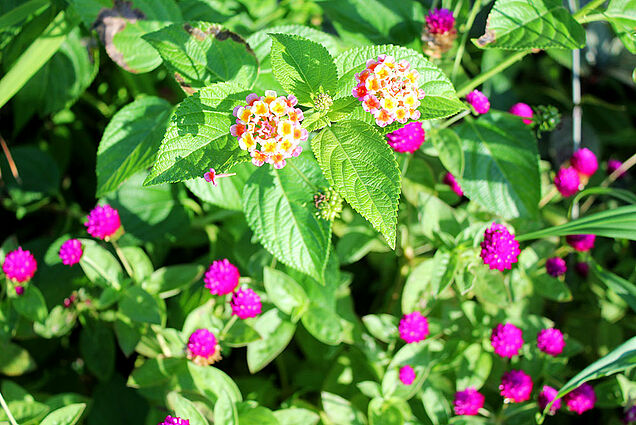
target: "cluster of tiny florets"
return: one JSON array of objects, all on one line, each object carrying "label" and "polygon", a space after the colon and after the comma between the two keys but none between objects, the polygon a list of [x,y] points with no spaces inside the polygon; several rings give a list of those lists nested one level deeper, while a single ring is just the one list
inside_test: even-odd
[{"label": "cluster of tiny florets", "polygon": [[554,401],[550,408],[548,414],[553,415],[560,409],[562,404],[561,399],[555,399],[558,393],[556,389],[548,385],[544,385],[538,397],[538,404],[541,411],[545,409],[550,402]]},{"label": "cluster of tiny florets", "polygon": [[236,118],[236,124],[232,125],[230,129],[231,136],[237,137],[240,148],[249,152],[254,165],[261,166],[265,163],[272,164],[275,168],[280,169],[286,165],[286,159],[299,156],[302,150],[299,142],[307,140],[308,134],[307,130],[301,127],[304,116],[302,110],[295,108],[297,101],[296,97],[292,95],[286,97],[277,95],[275,91],[266,91],[264,96],[260,97],[254,93],[247,96],[246,100],[247,104],[238,106],[233,110],[233,114]]},{"label": "cluster of tiny florets", "polygon": [[[18,283],[22,283],[30,280],[34,275],[37,269],[37,263],[34,257],[29,250],[23,250],[20,246],[19,248],[8,253],[5,258],[2,268],[5,275],[11,280]],[[17,288],[15,292],[19,292]]]},{"label": "cluster of tiny florets", "polygon": [[467,95],[466,94],[466,99],[470,105],[474,108],[477,114],[484,114],[488,112],[490,108],[490,103],[487,97],[483,93],[478,90],[475,90]]},{"label": "cluster of tiny florets", "polygon": [[249,288],[242,288],[233,293],[231,301],[231,306],[233,314],[237,316],[241,319],[245,319],[255,317],[261,313],[262,307],[260,296],[256,292]]},{"label": "cluster of tiny florets", "polygon": [[489,265],[490,269],[496,269],[502,271],[505,269],[510,269],[512,264],[517,262],[518,257],[520,253],[518,242],[505,226],[493,222],[492,225],[485,231],[484,238],[481,244],[481,251],[480,255],[483,260],[484,264]]},{"label": "cluster of tiny florets", "polygon": [[532,120],[534,114],[532,109],[529,105],[520,102],[515,104],[509,109],[509,113],[517,116],[523,118],[523,122],[527,125],[533,124],[533,118]]},{"label": "cluster of tiny florets", "polygon": [[88,215],[85,224],[88,233],[92,236],[96,238],[108,241],[111,237],[117,233],[121,226],[120,217],[118,211],[107,204],[96,206]]},{"label": "cluster of tiny florets", "polygon": [[343,198],[334,188],[327,188],[320,192],[314,195],[314,205],[317,210],[315,215],[318,217],[328,221],[332,221],[339,217],[343,207]]},{"label": "cluster of tiny florets", "polygon": [[71,266],[78,263],[83,255],[83,251],[81,243],[78,239],[71,239],[64,242],[61,247],[59,251],[59,256],[63,264]]},{"label": "cluster of tiny florets", "polygon": [[444,183],[450,187],[457,196],[462,197],[463,195],[463,191],[460,186],[453,174],[449,172],[447,172],[444,177],[443,179],[443,183]]},{"label": "cluster of tiny florets", "polygon": [[485,397],[473,387],[469,387],[462,391],[457,391],[455,394],[453,406],[456,415],[462,415],[473,416],[478,414],[478,411],[484,406]]},{"label": "cluster of tiny florets", "polygon": [[504,398],[504,403],[519,403],[528,400],[532,391],[533,385],[531,377],[522,370],[512,370],[505,373],[502,377],[501,383],[499,387],[500,393]]},{"label": "cluster of tiny florets", "polygon": [[455,23],[455,19],[452,12],[450,10],[442,8],[442,9],[431,9],[426,17],[426,24],[428,32],[432,34],[444,34],[453,30]]},{"label": "cluster of tiny florets", "polygon": [[187,345],[187,357],[197,364],[203,366],[212,364],[221,359],[220,351],[220,347],[214,334],[210,331],[206,329],[198,329],[190,335]]},{"label": "cluster of tiny florets", "polygon": [[537,338],[537,345],[540,350],[545,353],[552,356],[556,356],[562,353],[565,346],[565,341],[563,335],[561,331],[555,328],[549,328],[547,329],[543,329],[538,333]]},{"label": "cluster of tiny florets", "polygon": [[431,9],[426,17],[426,23],[423,27],[421,39],[422,39],[424,53],[435,58],[440,58],[442,54],[451,49],[457,34],[455,27],[455,19],[451,10],[443,9]]},{"label": "cluster of tiny florets", "polygon": [[595,243],[596,236],[592,234],[577,234],[573,235],[566,235],[566,242],[571,246],[577,251],[582,252],[586,252],[593,248]]},{"label": "cluster of tiny florets", "polygon": [[567,272],[567,267],[566,263],[564,259],[559,257],[552,257],[546,260],[546,270],[548,274],[554,277],[558,277],[563,275]]},{"label": "cluster of tiny florets", "polygon": [[583,175],[588,177],[593,175],[598,168],[598,162],[595,154],[590,150],[586,148],[583,148],[576,151],[571,157],[570,162],[573,168],[578,172]]},{"label": "cluster of tiny florets", "polygon": [[579,189],[580,185],[580,180],[579,173],[572,167],[564,167],[559,170],[555,176],[554,183],[556,187],[560,194],[564,197],[569,197],[577,193]]},{"label": "cluster of tiny florets", "polygon": [[208,288],[212,295],[226,295],[233,292],[238,285],[240,276],[240,274],[237,267],[230,263],[228,259],[214,261],[209,267],[204,276],[205,287]]},{"label": "cluster of tiny florets", "polygon": [[417,109],[420,104],[420,99],[425,97],[424,91],[419,88],[418,82],[419,74],[417,70],[413,69],[408,61],[402,60],[396,63],[394,56],[378,55],[378,60],[369,59],[366,64],[366,68],[355,76],[357,84],[351,93],[362,103],[363,109],[373,115],[378,126],[384,127],[394,122],[406,123],[409,119],[416,120],[420,118],[420,113]]},{"label": "cluster of tiny florets", "polygon": [[524,343],[521,329],[510,323],[501,324],[500,322],[492,331],[491,336],[491,344],[496,354],[502,357],[511,358],[516,355],[518,355],[520,350]]},{"label": "cluster of tiny florets", "polygon": [[418,150],[425,140],[425,133],[421,122],[412,122],[407,124],[403,127],[388,134],[387,135],[388,143],[396,152],[403,153],[413,153]]},{"label": "cluster of tiny florets", "polygon": [[157,425],[190,425],[190,421],[186,419],[182,419],[178,417],[174,417],[169,415],[164,419],[165,420]]},{"label": "cluster of tiny florets", "polygon": [[412,385],[416,377],[416,375],[414,369],[409,365],[404,365],[399,371],[399,378],[402,383],[407,386]]},{"label": "cluster of tiny florets", "polygon": [[591,410],[594,406],[596,402],[596,397],[595,392],[592,386],[586,383],[584,383],[564,396],[564,399],[569,410],[580,415],[586,411]]},{"label": "cluster of tiny florets", "polygon": [[398,330],[401,338],[408,343],[414,343],[425,340],[429,333],[428,319],[417,311],[404,315],[400,321]]}]

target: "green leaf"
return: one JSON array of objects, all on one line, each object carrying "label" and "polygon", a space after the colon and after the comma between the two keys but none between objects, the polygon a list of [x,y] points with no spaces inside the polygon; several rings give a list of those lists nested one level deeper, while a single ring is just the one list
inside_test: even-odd
[{"label": "green leaf", "polygon": [[115,257],[111,253],[94,241],[89,239],[80,239],[83,249],[83,253],[80,261],[80,265],[86,276],[91,282],[104,287],[112,287],[116,289],[121,288],[121,282],[124,280],[122,267]]},{"label": "green leaf", "polygon": [[81,355],[84,360],[89,371],[101,380],[104,381],[108,380],[113,373],[115,365],[115,346],[113,334],[110,328],[100,321],[90,319],[81,330],[79,341],[79,347]]},{"label": "green leaf", "polygon": [[420,392],[420,397],[427,415],[433,425],[447,424],[451,417],[451,409],[447,399],[441,391],[434,387],[431,383],[428,383],[423,386],[422,392]]},{"label": "green leaf", "polygon": [[591,268],[592,272],[598,279],[619,296],[636,312],[636,285],[604,269],[598,264],[594,263]]},{"label": "green leaf", "polygon": [[74,326],[76,321],[76,314],[72,311],[60,305],[57,305],[51,309],[46,319],[41,323],[36,322],[33,325],[34,332],[45,338],[49,338],[60,337],[70,332]]},{"label": "green leaf", "polygon": [[272,39],[269,34],[277,34],[279,33],[299,36],[314,42],[326,48],[331,55],[337,54],[339,48],[337,39],[334,36],[307,26],[292,24],[294,25],[283,25],[271,27],[255,32],[247,39],[248,43],[252,48],[258,60],[261,64],[261,68],[259,73],[267,72],[271,72],[271,64],[268,64],[267,58],[270,54],[272,43]]},{"label": "green leaf", "polygon": [[618,37],[620,38],[624,45],[631,53],[636,54],[636,34],[634,28],[636,28],[636,0],[611,0],[604,14],[608,19],[615,31]]},{"label": "green leaf", "polygon": [[488,16],[485,32],[475,43],[480,48],[526,49],[545,49],[549,48],[572,49],[582,48],[585,44],[585,29],[572,16],[559,0],[497,0]]},{"label": "green leaf", "polygon": [[194,381],[196,387],[200,392],[213,400],[220,398],[223,392],[234,403],[241,401],[242,397],[240,390],[234,381],[224,372],[214,367],[200,366],[188,361],[187,367]]},{"label": "green leaf", "polygon": [[404,418],[402,414],[402,411],[398,405],[389,400],[385,400],[381,398],[375,398],[370,401],[368,408],[369,425],[402,425],[404,422]]},{"label": "green leaf", "polygon": [[243,320],[238,320],[229,329],[223,339],[223,343],[231,347],[240,347],[248,345],[250,343],[260,340],[262,336],[257,331]]},{"label": "green leaf", "polygon": [[48,315],[48,309],[44,297],[39,289],[32,284],[27,284],[24,289],[24,293],[20,296],[13,298],[12,297],[13,305],[18,312],[23,316],[35,322],[44,322]]},{"label": "green leaf", "polygon": [[296,96],[300,104],[311,105],[316,95],[320,93],[331,93],[335,90],[337,81],[337,73],[333,59],[326,48],[317,43],[296,35],[282,34],[269,34],[272,39],[271,61],[273,74],[284,89]]},{"label": "green leaf", "polygon": [[202,277],[204,270],[203,266],[195,264],[181,264],[183,265],[166,266],[155,271],[147,279],[142,282],[142,288],[152,294],[158,294],[164,298],[174,295],[187,288],[197,281]]},{"label": "green leaf", "polygon": [[395,340],[398,334],[398,321],[395,316],[387,314],[382,314],[378,315],[367,315],[361,318],[371,335],[383,342],[388,343]]},{"label": "green leaf", "polygon": [[447,128],[438,131],[434,131],[427,133],[427,140],[431,142],[437,151],[440,159],[445,168],[449,170],[454,176],[460,176],[463,174],[465,161],[464,157],[464,153],[462,149],[462,142],[458,135],[452,130]]},{"label": "green leaf", "polygon": [[272,412],[267,408],[260,406],[253,406],[250,404],[244,403],[238,405],[238,417],[240,425],[250,425],[254,424],[265,425],[280,425]]},{"label": "green leaf", "polygon": [[286,166],[279,170],[272,169],[268,166],[262,167],[252,174],[244,189],[244,209],[247,222],[262,245],[280,261],[321,281],[330,250],[331,222],[320,219],[315,214],[316,210],[313,204],[313,196],[326,183],[316,162],[306,153],[295,159],[289,160]]},{"label": "green leaf", "polygon": [[121,251],[132,269],[133,274],[132,277],[135,282],[140,283],[154,272],[154,267],[149,257],[140,247],[131,246],[121,247]]},{"label": "green leaf", "polygon": [[34,360],[31,356],[28,351],[13,343],[9,342],[3,342],[3,348],[0,352],[0,373],[9,376],[18,376],[27,373],[36,369],[36,365]]},{"label": "green leaf", "polygon": [[154,160],[167,127],[172,110],[172,106],[165,100],[157,97],[145,97],[136,100],[124,107],[116,113],[106,127],[98,148],[96,174],[97,172],[97,198],[116,189],[125,180],[141,170],[148,168]]},{"label": "green leaf", "polygon": [[310,410],[296,407],[289,408],[280,410],[273,412],[280,425],[316,425],[320,419],[319,415]]},{"label": "green leaf", "polygon": [[407,314],[420,309],[427,305],[435,296],[431,282],[432,273],[434,268],[434,264],[433,259],[427,259],[417,265],[411,272],[408,277],[402,293],[401,306],[402,312]]},{"label": "green leaf", "polygon": [[538,273],[529,278],[533,284],[534,291],[545,298],[560,302],[567,302],[572,300],[572,294],[566,283],[545,273]]},{"label": "green leaf", "polygon": [[607,195],[621,200],[627,203],[632,204],[636,204],[636,194],[628,190],[623,189],[619,189],[608,187],[593,187],[584,190],[580,192],[573,198],[571,203],[569,216],[571,216],[571,210],[573,205],[578,204],[581,199],[586,196],[593,195]]},{"label": "green leaf", "polygon": [[282,272],[268,267],[264,269],[264,278],[263,282],[269,298],[276,306],[280,310],[286,314],[297,320],[307,307],[309,300],[303,288],[293,278]]},{"label": "green leaf", "polygon": [[421,100],[421,104],[418,109],[421,113],[421,119],[431,119],[447,117],[465,109],[465,105],[457,97],[454,87],[446,75],[421,54],[409,48],[390,45],[382,45],[349,49],[335,58],[339,78],[337,92],[337,98],[352,96],[352,90],[355,85],[355,74],[361,72],[366,66],[367,59],[375,59],[381,54],[386,54],[395,57],[396,61],[407,60],[420,74],[418,81],[420,88],[424,90],[426,96]]},{"label": "green leaf", "polygon": [[458,255],[453,252],[449,252],[442,249],[438,249],[433,258],[433,263],[434,263],[430,278],[430,285],[433,291],[434,296],[436,297],[448,287],[453,282],[458,266]]},{"label": "green leaf", "polygon": [[249,344],[247,350],[247,362],[250,373],[256,373],[262,369],[279,355],[285,348],[291,340],[294,334],[296,326],[282,313],[276,309],[271,309],[258,318],[254,327],[258,333],[262,336],[261,340]]},{"label": "green leaf", "polygon": [[41,425],[73,425],[77,423],[82,415],[86,407],[86,403],[76,403],[58,409],[54,411],[47,415],[41,423]]},{"label": "green leaf", "polygon": [[247,162],[236,165],[232,170],[237,175],[230,178],[221,178],[217,180],[217,187],[200,177],[195,179],[186,181],[185,183],[189,190],[193,192],[200,200],[207,202],[222,208],[238,211],[242,211],[243,207],[243,190],[246,182],[255,170],[255,168],[253,164]]},{"label": "green leaf", "polygon": [[2,172],[2,178],[6,186],[6,189],[12,201],[21,206],[37,202],[55,194],[59,190],[60,178],[60,172],[55,160],[49,153],[31,145],[16,146],[10,150],[16,167],[19,171],[20,175],[20,180],[18,181],[14,178],[11,171],[5,155],[0,156],[0,168]]},{"label": "green leaf", "polygon": [[397,210],[401,185],[400,171],[394,154],[382,136],[371,126],[363,122],[354,120],[344,120],[324,129],[312,141],[313,151],[328,181],[347,201],[350,205],[372,224],[385,238],[391,248],[395,248],[396,236]]},{"label": "green leaf", "polygon": [[462,354],[456,376],[456,386],[458,390],[463,390],[469,387],[473,387],[478,390],[484,385],[490,374],[492,367],[493,359],[491,354],[483,350],[480,343],[477,343],[469,345]]},{"label": "green leaf", "polygon": [[249,154],[245,151],[241,150],[236,139],[229,134],[230,127],[234,122],[232,112],[234,107],[245,102],[248,92],[235,85],[227,83],[218,83],[201,90],[194,95],[187,98],[178,106],[164,137],[151,173],[147,178],[143,185],[152,185],[162,183],[171,183],[200,177],[210,168],[214,168],[217,173],[224,173],[236,164],[249,160]]},{"label": "green leaf", "polygon": [[167,400],[169,405],[177,417],[186,418],[189,420],[191,425],[208,425],[209,423],[192,402],[176,392],[170,392],[167,396]]},{"label": "green leaf", "polygon": [[176,80],[186,92],[190,93],[216,82],[233,82],[246,88],[252,87],[258,72],[258,62],[252,50],[243,38],[219,25],[205,22],[194,22],[190,24],[174,24],[143,36],[159,53],[168,69],[174,74]]},{"label": "green leaf", "polygon": [[476,119],[467,119],[455,129],[462,142],[465,161],[464,174],[455,176],[466,196],[480,204],[485,208],[507,219],[519,217],[532,218],[538,214],[538,205],[540,198],[539,159],[536,140],[532,133],[522,121],[509,114],[493,111]]},{"label": "green leaf", "polygon": [[114,324],[114,329],[117,340],[121,349],[125,356],[130,356],[134,351],[141,338],[140,326],[122,314],[120,314]]},{"label": "green leaf", "polygon": [[348,400],[337,395],[322,391],[321,396],[323,410],[328,418],[336,425],[362,425],[366,423],[362,414],[358,410],[354,408]]},{"label": "green leaf", "polygon": [[307,310],[302,316],[301,321],[306,330],[317,339],[325,344],[332,345],[339,345],[343,337],[343,331],[339,316],[334,310],[326,308],[316,304],[312,303]]},{"label": "green leaf", "polygon": [[217,400],[214,406],[214,418],[215,422],[230,425],[238,425],[239,421],[237,409],[235,404],[230,398],[225,391],[221,391]]},{"label": "green leaf", "polygon": [[[427,381],[430,371],[437,363],[436,359],[439,355],[438,351],[441,351],[441,346],[431,341],[425,341],[419,343],[407,344],[398,350],[393,357],[387,367],[386,372],[382,380],[382,394],[386,397],[391,396],[405,400],[409,399],[419,392],[423,383]],[[405,365],[412,365],[416,375],[415,381],[411,385],[407,386],[401,383],[399,379],[399,369]]]},{"label": "green leaf", "polygon": [[138,322],[156,324],[161,325],[165,308],[160,305],[158,300],[138,286],[129,286],[125,291],[119,303],[120,311],[131,319]]}]

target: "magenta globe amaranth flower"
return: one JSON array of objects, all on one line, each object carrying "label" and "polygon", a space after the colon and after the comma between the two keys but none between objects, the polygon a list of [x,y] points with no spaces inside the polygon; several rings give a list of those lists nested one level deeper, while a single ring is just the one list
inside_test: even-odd
[{"label": "magenta globe amaranth flower", "polygon": [[477,391],[474,387],[470,387],[464,390],[455,392],[454,404],[454,411],[456,415],[467,415],[472,416],[477,415],[479,410],[483,407],[485,399],[483,395]]},{"label": "magenta globe amaranth flower", "polygon": [[475,110],[478,114],[484,114],[488,112],[490,108],[490,104],[488,99],[483,93],[478,90],[475,90],[467,95],[466,94],[466,99],[470,105],[472,105]]},{"label": "magenta globe amaranth flower", "polygon": [[207,270],[204,276],[205,287],[208,288],[212,295],[226,295],[234,291],[234,289],[238,286],[240,274],[236,266],[230,263],[228,259],[214,261]]},{"label": "magenta globe amaranth flower", "polygon": [[564,197],[569,197],[577,193],[579,189],[580,183],[579,173],[572,167],[565,168],[561,168],[557,173],[554,179],[554,183],[556,187],[560,194]]},{"label": "magenta globe amaranth flower", "polygon": [[454,29],[455,19],[452,12],[450,10],[442,8],[442,9],[431,9],[426,17],[426,23],[427,29],[430,34],[444,34],[453,30]]},{"label": "magenta globe amaranth flower", "polygon": [[481,243],[481,251],[480,255],[485,265],[489,265],[490,269],[496,269],[502,271],[505,269],[510,269],[512,264],[517,262],[518,257],[520,253],[518,242],[505,226],[493,222],[490,227],[484,232],[484,239]]},{"label": "magenta globe amaranth flower", "polygon": [[261,300],[258,294],[250,288],[243,288],[238,290],[232,295],[231,306],[233,314],[237,316],[241,319],[245,319],[255,317],[260,314],[262,309]]},{"label": "magenta globe amaranth flower", "polygon": [[190,424],[189,420],[180,418],[178,417],[174,417],[169,415],[164,419],[165,420],[157,425],[190,425]]},{"label": "magenta globe amaranth flower", "polygon": [[511,370],[503,375],[500,386],[499,387],[500,393],[504,398],[504,403],[519,403],[528,400],[532,391],[533,385],[531,377],[521,370]]},{"label": "magenta globe amaranth flower", "polygon": [[428,320],[420,312],[416,311],[405,315],[404,315],[400,321],[398,329],[400,337],[407,343],[414,343],[425,340],[429,333]]},{"label": "magenta globe amaranth flower", "polygon": [[555,328],[548,328],[540,331],[537,336],[537,345],[540,350],[545,353],[552,356],[556,356],[562,353],[565,346],[565,343],[563,335],[561,331]]},{"label": "magenta globe amaranth flower", "polygon": [[543,411],[552,400],[555,400],[551,406],[548,413],[553,416],[561,407],[562,402],[561,399],[555,399],[558,393],[556,389],[547,385],[544,385],[538,397],[538,403],[540,411]]},{"label": "magenta globe amaranth flower", "polygon": [[59,251],[59,256],[63,264],[71,266],[79,262],[83,253],[81,242],[77,239],[70,239],[63,243]]},{"label": "magenta globe amaranth flower", "polygon": [[636,422],[636,405],[633,405],[625,411],[625,416],[623,422],[628,425],[630,425]]},{"label": "magenta globe amaranth flower", "polygon": [[546,270],[548,274],[554,277],[558,277],[565,274],[567,270],[567,266],[565,260],[559,257],[553,257],[546,260]]},{"label": "magenta globe amaranth flower", "polygon": [[534,114],[532,109],[529,105],[520,102],[515,104],[510,108],[509,113],[524,118],[523,121],[526,125],[532,124],[533,120],[533,116]]},{"label": "magenta globe amaranth flower", "polygon": [[220,351],[220,347],[214,334],[206,329],[198,329],[190,335],[187,345],[187,357],[197,364],[203,366],[212,364],[221,359]]},{"label": "magenta globe amaranth flower", "polygon": [[399,129],[387,134],[388,143],[396,152],[405,153],[412,153],[418,150],[425,140],[425,133],[421,122],[411,122]]},{"label": "magenta globe amaranth flower", "polygon": [[107,204],[103,205],[97,205],[88,215],[85,224],[87,231],[93,237],[107,241],[116,234],[121,227],[121,223],[118,211]]},{"label": "magenta globe amaranth flower", "polygon": [[37,269],[37,263],[34,257],[29,250],[23,250],[20,246],[17,249],[8,253],[5,258],[2,268],[5,275],[14,282],[22,283],[30,280],[34,275]]},{"label": "magenta globe amaranth flower", "polygon": [[[611,159],[607,161],[607,174],[609,175],[613,173],[617,170],[622,166],[622,162],[614,159]],[[626,172],[624,171],[619,174],[617,178],[621,178],[625,176]]]},{"label": "magenta globe amaranth flower", "polygon": [[592,386],[586,383],[584,383],[564,396],[565,401],[569,410],[580,415],[586,411],[592,409],[596,402],[596,397],[595,392]]},{"label": "magenta globe amaranth flower", "polygon": [[457,196],[461,197],[463,196],[463,192],[459,184],[456,180],[454,176],[449,172],[447,172],[444,177],[442,182],[449,186],[454,191]]},{"label": "magenta globe amaranth flower", "polygon": [[500,322],[492,331],[490,340],[496,354],[502,357],[511,358],[516,355],[518,355],[520,350],[524,343],[521,329],[510,323],[501,324]]},{"label": "magenta globe amaranth flower", "polygon": [[586,252],[593,248],[594,246],[596,236],[592,234],[580,234],[576,235],[566,235],[566,242],[571,246],[577,251],[582,252]]},{"label": "magenta globe amaranth flower", "polygon": [[402,383],[407,386],[412,385],[416,377],[416,375],[414,369],[409,365],[404,365],[399,371],[399,378]]},{"label": "magenta globe amaranth flower", "polygon": [[583,175],[588,177],[593,175],[598,168],[598,163],[596,155],[590,150],[586,148],[583,148],[576,151],[571,157],[570,162],[573,168],[578,172]]}]

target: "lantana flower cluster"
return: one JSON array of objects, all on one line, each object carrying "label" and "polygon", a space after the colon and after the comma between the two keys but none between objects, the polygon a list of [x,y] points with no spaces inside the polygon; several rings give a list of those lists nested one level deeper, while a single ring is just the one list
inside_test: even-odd
[{"label": "lantana flower cluster", "polygon": [[246,97],[246,104],[235,107],[232,114],[236,117],[236,123],[230,127],[230,134],[238,139],[240,148],[249,152],[253,164],[259,167],[266,163],[271,164],[277,169],[284,167],[287,159],[299,156],[302,151],[301,142],[307,140],[308,134],[307,130],[301,127],[304,116],[302,110],[295,108],[298,99],[293,95],[279,97],[275,91],[267,90],[264,97],[253,93]]},{"label": "lantana flower cluster", "polygon": [[418,84],[419,74],[416,69],[412,69],[410,63],[405,60],[396,61],[394,57],[382,54],[375,60],[371,59],[367,61],[366,68],[355,76],[357,84],[352,91],[354,97],[362,102],[363,109],[373,115],[378,126],[384,127],[396,121],[404,124],[410,119],[415,120],[419,119],[421,114],[417,109],[420,105],[420,100],[424,98],[425,94]]}]

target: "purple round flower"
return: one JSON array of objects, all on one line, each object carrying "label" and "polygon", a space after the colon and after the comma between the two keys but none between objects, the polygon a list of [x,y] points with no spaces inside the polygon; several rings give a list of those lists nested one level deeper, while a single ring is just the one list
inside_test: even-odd
[{"label": "purple round flower", "polygon": [[186,419],[182,419],[178,417],[175,417],[168,415],[163,422],[158,424],[159,425],[190,425],[190,421]]},{"label": "purple round flower", "polygon": [[193,360],[196,364],[203,365],[201,366],[212,364],[220,359],[220,347],[214,334],[206,329],[198,329],[190,335],[187,345],[187,354],[188,358]]},{"label": "purple round flower", "polygon": [[565,168],[561,168],[557,173],[554,179],[554,183],[560,194],[564,197],[569,197],[577,193],[579,189],[580,184],[580,180],[578,172],[572,167]]},{"label": "purple round flower", "polygon": [[453,405],[454,403],[454,411],[456,415],[468,415],[470,416],[477,415],[479,410],[484,405],[485,397],[473,387],[470,387],[462,391],[456,391]]},{"label": "purple round flower", "polygon": [[237,290],[232,296],[231,305],[233,314],[238,316],[241,319],[245,319],[255,317],[261,313],[262,307],[259,295],[250,288],[245,288]]},{"label": "purple round flower", "polygon": [[481,251],[480,255],[483,260],[484,264],[489,265],[490,269],[496,269],[502,271],[505,269],[510,269],[512,264],[517,262],[518,257],[520,253],[519,244],[514,237],[504,225],[493,223],[484,233],[484,239],[481,243]]},{"label": "purple round flower", "polygon": [[598,168],[598,162],[595,154],[590,150],[586,148],[583,148],[576,151],[572,156],[570,162],[574,169],[583,175],[587,176],[591,176],[595,173]]},{"label": "purple round flower", "polygon": [[431,34],[444,34],[454,29],[455,19],[451,11],[447,9],[431,9],[426,17],[427,31]]},{"label": "purple round flower", "polygon": [[426,339],[429,334],[428,320],[420,312],[416,311],[405,315],[404,315],[400,321],[398,330],[401,338],[407,343],[415,343]]},{"label": "purple round flower", "polygon": [[[544,385],[538,397],[538,404],[541,411],[545,409],[548,404],[554,400],[558,392],[555,388],[545,385]],[[562,402],[561,399],[556,399],[550,408],[548,413],[553,416],[561,407]]]},{"label": "purple round flower", "polygon": [[28,250],[24,250],[20,247],[17,249],[8,253],[5,258],[2,268],[5,275],[12,281],[20,283],[30,280],[34,275],[37,269],[37,263],[33,255]]},{"label": "purple round flower", "polygon": [[17,286],[16,285],[15,290],[16,295],[20,296],[24,294],[24,290],[25,290],[24,286]]},{"label": "purple round flower", "polygon": [[205,287],[208,288],[212,295],[225,295],[231,293],[238,286],[240,274],[236,266],[230,263],[228,259],[214,261],[207,270],[204,277]]},{"label": "purple round flower", "polygon": [[478,114],[484,114],[488,112],[490,108],[490,104],[488,99],[481,91],[475,90],[467,95],[466,94],[466,99],[473,107]]},{"label": "purple round flower", "polygon": [[494,349],[495,353],[502,357],[512,358],[513,356],[518,355],[520,350],[524,343],[521,329],[510,323],[501,324],[500,322],[492,331],[491,336],[491,344]]},{"label": "purple round flower", "polygon": [[586,383],[584,383],[564,396],[565,401],[569,410],[580,415],[586,411],[592,409],[596,402],[596,396],[593,387]]},{"label": "purple round flower", "polygon": [[628,425],[632,424],[632,423],[636,422],[636,405],[630,407],[630,408],[626,410],[625,415],[623,422]]},{"label": "purple round flower", "polygon": [[565,346],[565,343],[563,335],[561,331],[555,328],[548,328],[540,331],[537,336],[537,345],[540,350],[545,353],[552,356],[556,356],[560,354]]},{"label": "purple round flower", "polygon": [[591,234],[580,234],[576,235],[567,235],[566,238],[567,243],[571,246],[577,251],[582,252],[586,252],[594,247],[595,239],[595,235]]},{"label": "purple round flower", "polygon": [[575,265],[575,269],[578,274],[585,278],[588,276],[589,272],[589,264],[586,262],[577,262]]},{"label": "purple round flower", "polygon": [[[617,170],[622,166],[622,162],[614,159],[610,159],[607,163],[607,174],[609,175],[616,171]],[[618,178],[622,178],[626,173],[625,170],[618,175]]]},{"label": "purple round flower", "polygon": [[521,370],[511,370],[503,375],[499,389],[500,389],[500,393],[504,398],[504,403],[511,403],[509,402],[518,403],[528,400],[532,391],[533,385],[531,377]]},{"label": "purple round flower", "polygon": [[79,262],[83,253],[81,242],[77,239],[70,239],[63,243],[59,251],[59,256],[63,264],[71,266]]},{"label": "purple round flower", "polygon": [[567,268],[565,260],[559,257],[553,257],[546,260],[545,268],[548,274],[554,277],[558,277],[565,274],[567,270]]},{"label": "purple round flower", "polygon": [[117,232],[121,228],[121,223],[118,211],[114,209],[108,204],[96,206],[89,214],[85,223],[84,224],[87,228],[87,232],[92,236],[99,239],[107,240]]},{"label": "purple round flower", "polygon": [[407,386],[412,385],[416,377],[416,375],[414,369],[409,365],[404,365],[399,371],[399,378],[402,383]]},{"label": "purple round flower", "polygon": [[442,182],[449,186],[450,186],[457,196],[461,197],[463,196],[463,192],[460,186],[453,175],[449,172],[447,172],[444,177]]},{"label": "purple round flower", "polygon": [[405,153],[412,153],[418,150],[425,140],[425,133],[421,122],[411,122],[399,129],[387,134],[388,143],[396,152]]},{"label": "purple round flower", "polygon": [[524,103],[516,103],[510,108],[509,113],[524,118],[523,121],[526,125],[532,124],[533,112],[532,108],[528,105]]}]

